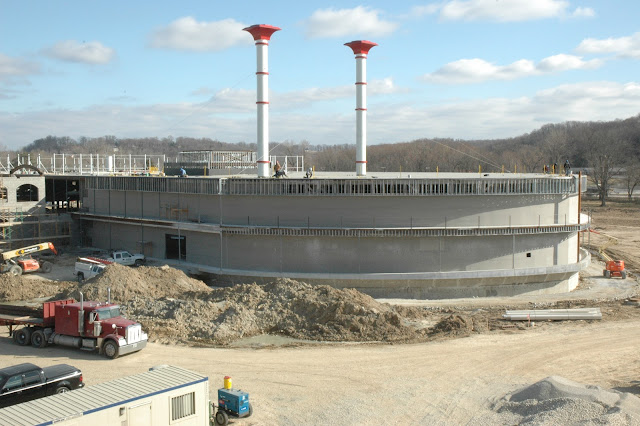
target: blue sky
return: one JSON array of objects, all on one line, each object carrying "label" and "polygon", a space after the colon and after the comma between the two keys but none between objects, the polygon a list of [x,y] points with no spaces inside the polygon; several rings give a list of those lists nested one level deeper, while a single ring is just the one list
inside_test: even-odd
[{"label": "blue sky", "polygon": [[15,150],[48,135],[78,137],[205,137],[228,142],[256,142],[256,53],[251,35],[241,29],[258,23],[281,27],[273,36],[269,45],[270,141],[307,141],[313,144],[355,144],[355,59],[350,49],[342,44],[354,40],[369,40],[379,44],[370,51],[367,63],[368,145],[428,138],[486,139],[518,136],[548,123],[622,119],[640,114],[640,3],[636,1],[502,0],[445,0],[440,2],[338,1],[333,2],[265,1],[16,1],[0,0],[0,145]]}]

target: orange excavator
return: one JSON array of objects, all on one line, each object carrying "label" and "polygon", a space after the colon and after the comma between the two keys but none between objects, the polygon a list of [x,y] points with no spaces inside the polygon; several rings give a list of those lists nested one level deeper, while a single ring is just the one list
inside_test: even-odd
[{"label": "orange excavator", "polygon": [[41,261],[32,257],[33,253],[49,250],[57,256],[58,253],[52,242],[45,242],[34,245],[1,253],[3,262],[0,265],[0,272],[8,272],[15,276],[21,275],[27,272],[37,272],[49,273],[52,269],[52,264],[47,261]]}]

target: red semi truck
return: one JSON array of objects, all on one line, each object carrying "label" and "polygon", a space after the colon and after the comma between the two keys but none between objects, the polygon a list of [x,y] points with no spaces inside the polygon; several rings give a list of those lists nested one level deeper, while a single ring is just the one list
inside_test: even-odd
[{"label": "red semi truck", "polygon": [[[73,347],[86,350],[97,350],[112,359],[122,355],[141,350],[146,346],[148,335],[142,331],[141,325],[121,316],[120,306],[109,302],[83,301],[81,293],[81,301],[77,302],[73,299],[44,302],[41,310],[9,305],[0,305],[0,325],[6,325],[15,342],[23,346],[30,344],[35,347],[41,348],[51,344]],[[24,326],[14,331],[14,326]]]}]

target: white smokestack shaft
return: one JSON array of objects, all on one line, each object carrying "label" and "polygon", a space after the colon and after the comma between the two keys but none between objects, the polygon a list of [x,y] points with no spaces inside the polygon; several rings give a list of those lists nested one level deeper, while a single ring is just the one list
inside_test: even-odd
[{"label": "white smokestack shaft", "polygon": [[256,73],[257,85],[257,160],[258,177],[270,177],[269,149],[269,111],[268,88],[268,47],[270,38],[272,34],[281,28],[268,25],[254,25],[243,29],[251,34],[255,40],[257,60],[257,69]]},{"label": "white smokestack shaft", "polygon": [[367,85],[366,80],[366,54],[358,54],[356,57],[356,141],[356,172],[357,176],[365,176],[367,163],[366,158],[366,146],[367,142],[366,123],[367,108],[366,105],[366,89]]},{"label": "white smokestack shaft", "polygon": [[344,44],[351,48],[355,56],[356,62],[356,159],[356,172],[357,176],[366,176],[367,166],[366,151],[367,137],[366,114],[367,116],[366,93],[366,66],[367,54],[372,47],[377,46],[377,44],[366,40],[348,42]]},{"label": "white smokestack shaft", "polygon": [[257,62],[257,69],[256,73],[257,83],[257,148],[258,157],[257,161],[258,173],[258,177],[270,177],[269,154],[269,111],[268,88],[268,40],[256,40]]}]

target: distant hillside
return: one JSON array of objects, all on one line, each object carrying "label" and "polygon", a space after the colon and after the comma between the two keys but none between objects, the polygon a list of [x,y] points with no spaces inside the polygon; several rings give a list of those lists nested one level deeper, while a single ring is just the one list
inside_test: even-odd
[{"label": "distant hillside", "polygon": [[[548,124],[530,133],[507,139],[482,140],[425,139],[367,146],[368,170],[373,171],[439,171],[477,171],[479,166],[486,171],[528,171],[541,171],[544,165],[561,164],[568,159],[575,168],[592,166],[594,152],[606,147],[603,154],[616,162],[627,161],[634,159],[640,162],[640,115],[628,119],[605,122],[569,122],[558,124]],[[21,153],[49,155],[55,153],[143,154],[158,153],[173,157],[181,151],[198,150],[256,150],[256,144],[244,143],[228,143],[206,138],[194,138],[182,137],[122,139],[111,136],[75,140],[68,137],[48,136],[25,146]],[[317,170],[333,171],[354,169],[355,145],[322,145],[314,146],[305,141],[298,143],[286,141],[280,143],[272,142],[270,148],[271,155],[305,155],[305,165],[315,166]]]}]

